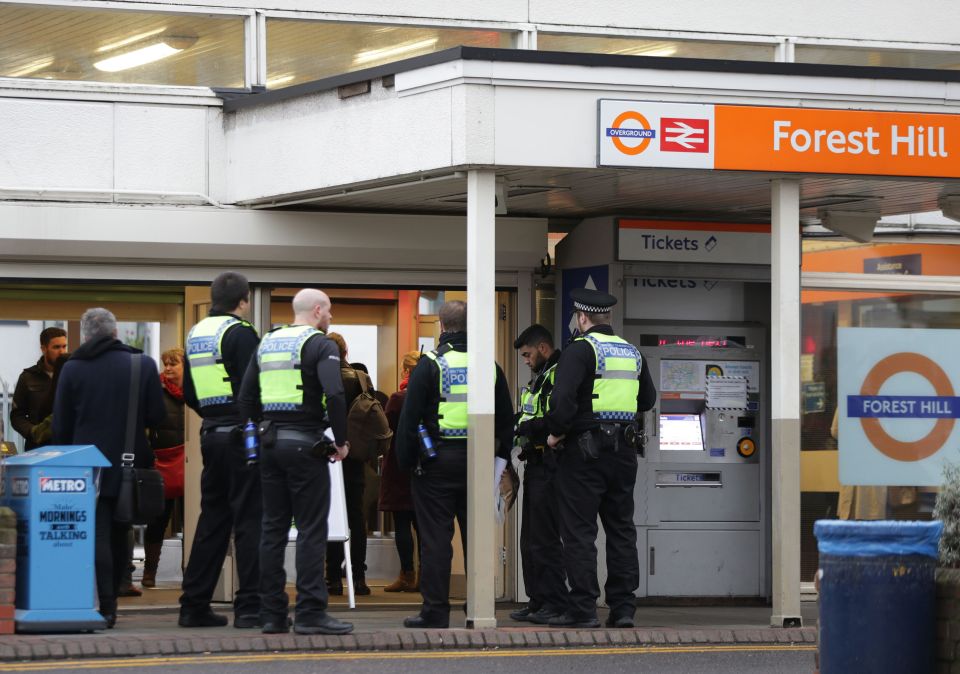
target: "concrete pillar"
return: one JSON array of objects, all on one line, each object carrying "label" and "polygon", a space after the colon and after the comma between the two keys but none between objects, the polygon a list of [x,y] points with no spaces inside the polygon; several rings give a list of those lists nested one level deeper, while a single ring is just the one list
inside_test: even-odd
[{"label": "concrete pillar", "polygon": [[494,457],[494,406],[496,326],[491,319],[495,314],[495,172],[487,170],[472,170],[467,175],[467,207],[468,381],[468,525],[466,570],[467,574],[467,627],[480,629],[496,627],[494,596],[494,531],[493,471]]},{"label": "concrete pillar", "polygon": [[801,248],[799,214],[800,183],[796,180],[773,180],[771,193],[772,211],[771,299],[772,465],[772,609],[771,626],[788,627],[801,625],[800,600],[800,283]]}]

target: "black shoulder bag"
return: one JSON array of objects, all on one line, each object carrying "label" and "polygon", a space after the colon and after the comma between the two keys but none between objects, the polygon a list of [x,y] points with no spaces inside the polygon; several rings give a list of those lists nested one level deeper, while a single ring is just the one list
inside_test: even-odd
[{"label": "black shoulder bag", "polygon": [[127,415],[124,452],[121,457],[121,483],[114,514],[114,521],[120,524],[145,524],[155,520],[163,514],[165,505],[163,480],[160,472],[152,468],[146,469],[134,467],[136,452],[135,437],[138,413],[140,371],[143,357],[133,354],[131,361],[130,393]]}]

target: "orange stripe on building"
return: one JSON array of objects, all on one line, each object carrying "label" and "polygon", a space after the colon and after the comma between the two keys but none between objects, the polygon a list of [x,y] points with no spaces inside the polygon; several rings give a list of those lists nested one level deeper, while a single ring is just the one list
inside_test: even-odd
[{"label": "orange stripe on building", "polygon": [[771,230],[770,224],[728,223],[685,221],[672,221],[629,219],[621,219],[617,221],[620,228],[680,231],[704,231],[758,233],[769,234]]}]

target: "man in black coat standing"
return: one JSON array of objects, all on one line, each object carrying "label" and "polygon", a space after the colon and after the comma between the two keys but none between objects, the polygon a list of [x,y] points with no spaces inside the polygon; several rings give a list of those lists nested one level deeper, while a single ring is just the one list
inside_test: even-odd
[{"label": "man in black coat standing", "polygon": [[[116,621],[117,593],[128,559],[127,534],[130,526],[114,524],[113,517],[121,480],[121,455],[126,452],[134,452],[136,468],[153,466],[153,453],[147,442],[146,428],[157,425],[164,419],[165,413],[157,367],[152,359],[118,340],[116,317],[104,308],[93,308],[84,313],[81,319],[81,331],[84,341],[63,367],[57,388],[54,405],[53,438],[55,444],[66,445],[91,444],[96,446],[112,464],[101,473],[96,510],[95,562],[99,608],[110,628]],[[137,396],[134,448],[125,447],[126,422],[131,394]],[[131,392],[131,363],[134,358],[142,358],[138,390]]]}]

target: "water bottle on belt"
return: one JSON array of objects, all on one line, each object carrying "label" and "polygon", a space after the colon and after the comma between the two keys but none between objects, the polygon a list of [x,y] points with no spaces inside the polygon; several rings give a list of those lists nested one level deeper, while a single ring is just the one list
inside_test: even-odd
[{"label": "water bottle on belt", "polygon": [[420,448],[421,461],[428,462],[435,460],[438,455],[428,431],[424,424],[420,423],[418,427],[418,432]]},{"label": "water bottle on belt", "polygon": [[248,466],[259,464],[260,441],[258,426],[249,418],[243,430],[243,436],[245,452]]}]

